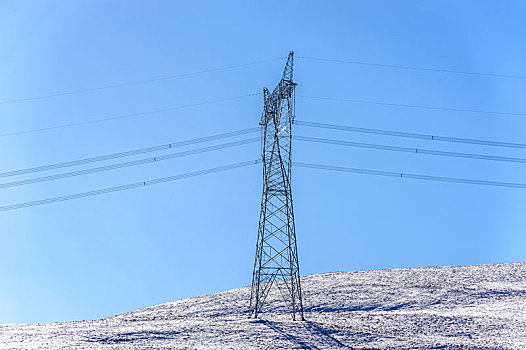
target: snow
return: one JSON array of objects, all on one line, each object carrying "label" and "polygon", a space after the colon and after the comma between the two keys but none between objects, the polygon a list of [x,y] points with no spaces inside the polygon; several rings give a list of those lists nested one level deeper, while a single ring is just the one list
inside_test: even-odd
[{"label": "snow", "polygon": [[277,349],[335,349],[339,348],[374,349],[526,349],[526,263],[501,264],[327,273],[302,277],[306,321],[292,321],[281,302],[276,287],[270,294],[265,311],[258,320],[248,318],[246,314],[250,290],[246,287],[216,294],[175,301],[125,313],[100,320],[28,325],[0,324],[0,349]]}]

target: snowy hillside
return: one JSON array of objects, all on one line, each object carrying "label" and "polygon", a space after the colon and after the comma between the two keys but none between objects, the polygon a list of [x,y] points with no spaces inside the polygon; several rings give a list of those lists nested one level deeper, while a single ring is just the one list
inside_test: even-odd
[{"label": "snowy hillside", "polygon": [[0,349],[172,349],[176,348],[231,349],[273,348],[286,349],[331,349],[342,348],[375,349],[526,349],[526,263],[423,268],[331,273],[308,276],[302,279],[307,321],[291,321],[289,315],[284,315],[275,294],[271,294],[266,313],[258,320],[248,319],[246,313],[249,288],[242,288],[212,295],[186,299],[150,307],[95,321],[24,325],[8,324],[0,325]]}]

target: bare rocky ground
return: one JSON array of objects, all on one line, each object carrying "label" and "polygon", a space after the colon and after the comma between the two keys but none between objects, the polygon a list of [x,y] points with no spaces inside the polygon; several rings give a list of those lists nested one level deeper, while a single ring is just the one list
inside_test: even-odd
[{"label": "bare rocky ground", "polygon": [[100,320],[29,325],[13,324],[0,324],[0,349],[335,349],[339,348],[360,349],[526,349],[526,262],[470,266],[439,267],[329,273],[307,276],[302,279],[306,321],[292,321],[283,308],[277,294],[270,294],[266,311],[258,320],[248,318],[246,313],[249,291],[247,287],[216,294],[175,301],[125,313]]}]

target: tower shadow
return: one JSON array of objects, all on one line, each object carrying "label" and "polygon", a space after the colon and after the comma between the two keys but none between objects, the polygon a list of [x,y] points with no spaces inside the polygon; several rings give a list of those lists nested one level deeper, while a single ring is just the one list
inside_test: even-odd
[{"label": "tower shadow", "polygon": [[[334,349],[338,348],[347,349],[354,349],[351,347],[346,345],[331,335],[336,331],[326,329],[314,322],[310,321],[301,321],[290,323],[285,323],[266,320],[261,320],[259,322],[294,343],[302,349],[320,349],[329,348]],[[308,337],[310,339],[304,339]]]}]

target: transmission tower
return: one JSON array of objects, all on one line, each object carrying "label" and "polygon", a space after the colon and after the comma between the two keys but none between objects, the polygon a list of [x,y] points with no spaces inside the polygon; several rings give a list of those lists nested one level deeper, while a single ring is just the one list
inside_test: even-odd
[{"label": "transmission tower", "polygon": [[260,123],[262,130],[263,189],[251,293],[250,306],[250,315],[256,318],[261,311],[267,296],[273,284],[277,286],[289,308],[295,321],[297,312],[304,320],[294,219],[291,186],[291,154],[292,136],[291,127],[294,121],[295,91],[296,85],[293,81],[293,52],[290,52],[280,81],[271,94],[267,88],[263,89],[264,99],[264,108]]}]

